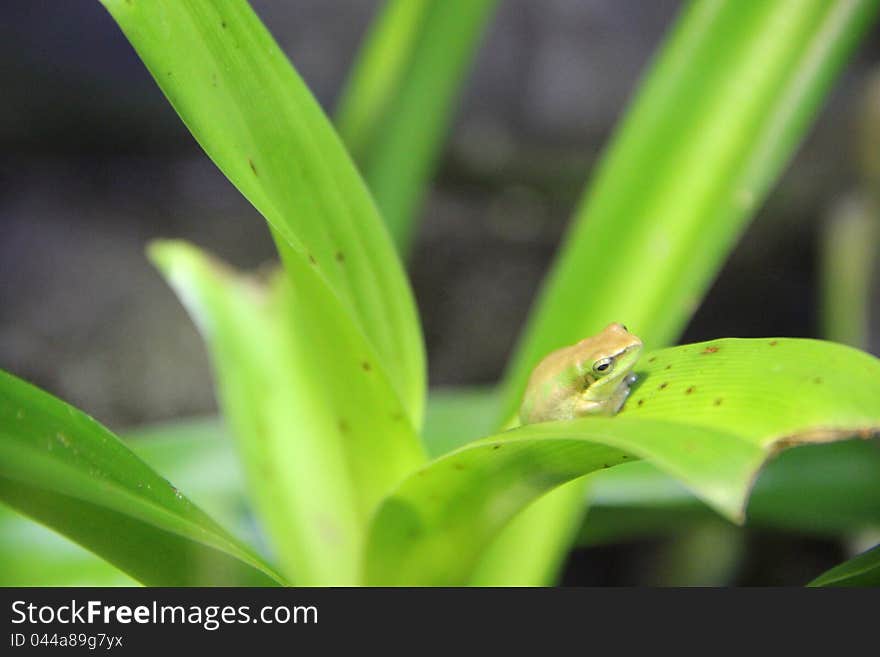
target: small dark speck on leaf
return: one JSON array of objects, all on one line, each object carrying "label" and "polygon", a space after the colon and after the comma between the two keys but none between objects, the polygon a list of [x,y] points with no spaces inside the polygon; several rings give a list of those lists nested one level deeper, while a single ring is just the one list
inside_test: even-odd
[{"label": "small dark speck on leaf", "polygon": [[252,159],[248,157],[248,162],[251,169],[255,176],[259,176],[258,175],[257,169]]},{"label": "small dark speck on leaf", "polygon": [[665,382],[661,384],[658,389],[661,390],[665,389],[668,385],[668,382]]},{"label": "small dark speck on leaf", "polygon": [[493,450],[497,450],[501,448],[502,446],[499,444],[494,444],[492,448]]},{"label": "small dark speck on leaf", "polygon": [[719,351],[719,347],[715,346],[708,346],[700,353],[706,355],[715,353]]},{"label": "small dark speck on leaf", "polygon": [[350,430],[350,426],[346,420],[340,420],[338,424],[339,428],[341,432],[346,433]]},{"label": "small dark speck on leaf", "polygon": [[221,27],[224,29],[226,29],[227,25],[226,21],[224,20],[222,21],[221,22]]},{"label": "small dark speck on leaf", "polygon": [[466,469],[465,465],[461,463],[454,463],[453,465],[454,469],[461,471]]},{"label": "small dark speck on leaf", "polygon": [[814,383],[819,384],[823,383],[823,379],[820,377],[815,377],[813,380]]},{"label": "small dark speck on leaf", "polygon": [[720,398],[716,398],[714,401],[714,405],[716,406],[720,406],[722,403],[722,399]]},{"label": "small dark speck on leaf", "polygon": [[312,254],[308,254],[308,257],[309,261],[312,265],[316,265],[317,263],[316,259],[315,258]]},{"label": "small dark speck on leaf", "polygon": [[391,417],[392,421],[397,422],[402,421],[404,418],[403,414],[399,412],[395,412],[390,415],[392,416]]},{"label": "small dark speck on leaf", "polygon": [[771,346],[775,346],[779,343],[778,342],[777,340],[773,340],[769,342],[770,347]]},{"label": "small dark speck on leaf", "polygon": [[644,399],[640,399],[637,401],[637,405],[639,406],[642,406],[644,403]]},{"label": "small dark speck on leaf", "polygon": [[670,370],[672,367],[672,365],[671,364],[667,364],[664,369],[666,370]]},{"label": "small dark speck on leaf", "polygon": [[369,362],[368,361],[364,361],[363,363],[362,361],[362,369],[365,371],[369,371],[371,370],[371,366]]},{"label": "small dark speck on leaf", "polygon": [[691,394],[695,391],[695,387],[693,386],[691,386],[686,389],[685,394]]},{"label": "small dark speck on leaf", "polygon": [[656,359],[656,357],[652,357],[647,360],[648,363],[653,363]]},{"label": "small dark speck on leaf", "polygon": [[335,255],[336,260],[341,263],[342,262],[344,262],[345,258],[344,254],[340,251],[337,251]]}]

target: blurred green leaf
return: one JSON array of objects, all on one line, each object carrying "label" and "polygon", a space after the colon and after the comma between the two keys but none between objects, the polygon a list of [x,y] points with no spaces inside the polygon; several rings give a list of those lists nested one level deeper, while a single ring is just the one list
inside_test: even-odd
[{"label": "blurred green leaf", "polygon": [[813,587],[880,587],[880,544],[864,553],[827,571],[808,584]]},{"label": "blurred green leaf", "polygon": [[[254,534],[253,517],[244,500],[244,488],[237,457],[222,422],[216,416],[181,420],[142,427],[123,434],[122,439],[131,450],[167,480],[174,481],[186,496],[220,522],[253,545],[262,542]],[[0,586],[132,586],[138,583],[108,562],[48,528],[0,505],[0,562],[5,566],[0,571]]]},{"label": "blurred green leaf", "polygon": [[48,528],[0,504],[0,562],[3,566],[0,570],[0,587],[85,586],[137,586],[138,582],[99,557]]},{"label": "blurred green leaf", "polygon": [[429,456],[437,457],[491,432],[495,424],[498,400],[497,389],[493,387],[470,387],[468,388],[446,388],[432,389],[429,394],[424,428],[422,438]]},{"label": "blurred green leaf", "polygon": [[639,381],[624,409],[613,418],[592,417],[528,425],[470,444],[434,461],[410,476],[381,507],[373,523],[367,554],[367,581],[374,584],[459,585],[469,582],[485,547],[517,512],[555,486],[600,469],[616,465],[632,457],[643,458],[677,479],[729,520],[742,521],[748,493],[761,465],[777,451],[800,443],[823,442],[880,431],[880,360],[852,348],[820,341],[792,339],[724,339],[657,351],[646,356]]},{"label": "blurred green leaf", "polygon": [[[833,444],[805,446],[783,452],[763,469],[750,495],[747,516],[747,526],[792,531],[802,534],[832,537],[845,533],[880,528],[880,446],[868,441],[852,440]],[[577,539],[580,545],[594,545],[644,537],[669,535],[702,523],[714,515],[708,507],[679,483],[647,462],[641,461],[598,473],[591,477],[589,512]]]},{"label": "blurred green leaf", "polygon": [[[296,277],[297,285],[288,285],[288,278],[276,275],[265,282],[240,276],[183,242],[156,242],[149,253],[187,307],[210,349],[224,411],[238,440],[255,503],[289,577],[304,585],[356,584],[358,580],[361,550],[367,523],[376,506],[400,480],[425,461],[420,444],[382,371],[370,356],[362,335],[332,304],[322,304],[323,289],[305,268]],[[308,318],[296,310],[309,309]]]},{"label": "blurred green leaf", "polygon": [[202,585],[273,585],[283,581],[271,569],[135,455],[112,434],[85,414],[44,392],[0,370],[0,501],[82,544],[143,584],[169,586]]},{"label": "blurred green leaf", "polygon": [[[326,116],[262,23],[244,0],[102,0],[178,113],[209,156],[268,221],[295,286],[307,269],[311,272],[309,286],[322,286],[322,304],[336,304],[366,337],[371,349],[365,356],[385,372],[414,427],[421,425],[425,393],[424,349],[412,294],[391,240],[366,187]],[[308,307],[296,310],[306,316]]]},{"label": "blurred green leaf", "polygon": [[[831,2],[823,0],[771,0],[746,4],[733,0],[699,0],[688,4],[660,50],[585,193],[561,252],[551,269],[504,381],[502,421],[513,416],[533,366],[549,351],[596,333],[611,321],[623,322],[651,348],[666,345],[679,335],[729,252],[807,130],[831,84],[876,17],[878,0]],[[558,531],[560,515],[580,513],[584,497],[575,489],[553,493],[533,506],[528,517],[511,524],[495,554],[520,553],[516,570],[546,571],[542,564],[528,564],[530,560],[560,559],[569,531]],[[502,583],[514,575],[509,568],[485,565],[488,581]],[[559,534],[555,550],[535,549],[527,542],[531,536],[544,543],[551,532]]]},{"label": "blurred green leaf", "polygon": [[821,314],[823,337],[866,349],[868,342],[872,284],[880,237],[880,208],[869,194],[854,194],[840,200],[832,209],[823,229],[821,247]]},{"label": "blurred green leaf", "polygon": [[406,253],[413,237],[417,208],[432,174],[455,108],[455,101],[486,25],[493,13],[497,0],[388,0],[377,17],[360,51],[340,100],[336,122],[340,135],[361,167],[369,187],[400,251]]}]

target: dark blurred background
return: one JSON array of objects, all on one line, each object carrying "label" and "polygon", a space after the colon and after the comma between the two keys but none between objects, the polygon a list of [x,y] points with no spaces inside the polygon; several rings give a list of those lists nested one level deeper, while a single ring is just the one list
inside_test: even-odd
[{"label": "dark blurred background", "polygon": [[[209,364],[200,340],[177,300],[144,258],[145,242],[156,237],[186,237],[240,267],[255,267],[275,256],[264,222],[198,149],[112,20],[96,1],[5,0],[0,35],[0,304],[0,365],[82,408],[114,428],[215,411]],[[647,62],[680,5],[667,0],[503,0],[468,82],[435,183],[422,210],[423,219],[410,268],[425,327],[432,385],[490,383],[499,377],[585,181]],[[686,341],[725,336],[817,336],[817,237],[828,210],[857,183],[855,130],[866,84],[880,54],[880,38],[874,33],[845,72],[808,139],[737,248],[688,329]],[[324,107],[331,110],[377,1],[251,0]],[[757,545],[736,576],[737,583],[799,583],[843,557],[837,544],[813,541],[797,542],[801,567],[773,568],[794,558],[785,537],[750,533],[746,541]],[[575,553],[567,568],[566,583],[624,584],[638,582],[645,562],[658,558],[650,546],[634,545]],[[880,351],[876,329],[871,350]]]}]

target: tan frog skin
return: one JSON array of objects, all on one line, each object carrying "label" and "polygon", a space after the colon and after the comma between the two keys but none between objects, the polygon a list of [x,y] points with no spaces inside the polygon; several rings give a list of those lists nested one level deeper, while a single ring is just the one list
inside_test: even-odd
[{"label": "tan frog skin", "polygon": [[636,378],[632,371],[642,348],[642,341],[619,323],[611,323],[600,333],[550,353],[536,366],[531,375],[520,410],[520,422],[524,424],[556,420],[566,420],[588,415],[614,415],[621,409]]}]

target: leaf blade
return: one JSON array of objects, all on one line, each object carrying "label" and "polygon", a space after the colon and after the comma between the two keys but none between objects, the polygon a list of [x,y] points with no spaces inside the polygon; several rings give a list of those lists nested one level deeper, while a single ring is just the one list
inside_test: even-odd
[{"label": "leaf blade", "polygon": [[323,297],[323,291],[306,266],[297,272],[297,285],[289,286],[285,277],[275,276],[264,282],[235,273],[185,242],[154,242],[149,253],[199,326],[213,361],[221,404],[235,434],[254,500],[289,577],[308,585],[350,585],[358,582],[363,534],[375,506],[401,479],[424,461],[421,444],[362,334],[345,319],[344,311]]},{"label": "leaf blade", "polygon": [[341,136],[362,168],[366,179],[400,252],[407,253],[415,231],[416,210],[435,165],[454,110],[455,99],[486,25],[492,16],[498,0],[388,0],[375,21],[356,60],[338,106],[337,125]]},{"label": "leaf blade", "polygon": [[[651,348],[667,345],[680,333],[726,256],[815,117],[818,106],[854,48],[876,19],[879,3],[874,0],[834,3],[812,0],[798,1],[796,10],[785,0],[743,5],[733,0],[704,0],[687,4],[658,54],[576,210],[574,222],[548,275],[503,381],[502,424],[513,416],[531,369],[546,352],[597,332],[611,321],[625,322]],[[576,495],[542,500],[549,517],[559,518],[563,507],[579,514],[582,499]],[[539,512],[532,512],[518,536],[542,536],[553,530],[554,520],[541,521]],[[530,553],[513,534],[499,550]],[[597,267],[611,253],[628,267]],[[503,582],[509,574],[487,563],[493,581]],[[590,301],[584,304],[585,280]]]},{"label": "leaf blade", "polygon": [[[646,356],[639,383],[622,411],[613,418],[592,417],[522,426],[463,447],[427,465],[406,480],[376,515],[368,547],[367,578],[372,584],[466,584],[477,570],[480,556],[513,516],[541,495],[566,482],[637,456],[672,476],[729,519],[742,522],[750,489],[762,465],[779,449],[806,442],[833,440],[880,431],[880,360],[847,346],[802,339],[724,339],[660,350]],[[804,373],[832,361],[842,367],[825,373],[829,386],[801,386]],[[773,349],[774,365],[768,368],[768,351]]]},{"label": "leaf blade", "polygon": [[826,587],[830,586],[841,587],[845,586],[852,587],[861,586],[875,587],[880,585],[880,544],[871,549],[827,571],[809,583],[809,587]]},{"label": "leaf blade", "polygon": [[[265,585],[281,583],[281,577],[127,449],[116,437],[82,412],[0,370],[0,497],[5,503],[58,530],[98,554],[143,583],[158,585],[190,585],[198,583],[247,583]],[[198,564],[212,564],[206,572]],[[117,536],[119,526],[127,531]]]},{"label": "leaf blade", "polygon": [[240,0],[195,0],[184,3],[168,0],[141,1],[102,0],[190,131],[218,167],[270,223],[283,260],[292,268],[308,263],[336,298],[374,347],[415,427],[421,424],[425,394],[424,349],[412,293],[392,243],[366,187],[323,111],[247,2]]}]

